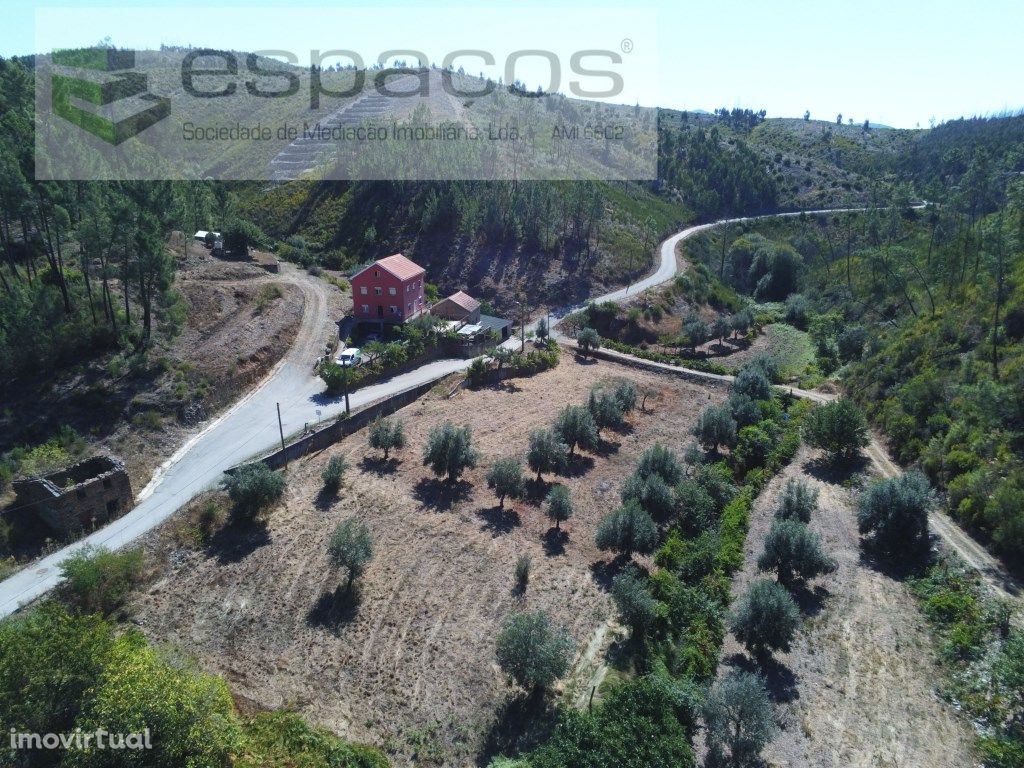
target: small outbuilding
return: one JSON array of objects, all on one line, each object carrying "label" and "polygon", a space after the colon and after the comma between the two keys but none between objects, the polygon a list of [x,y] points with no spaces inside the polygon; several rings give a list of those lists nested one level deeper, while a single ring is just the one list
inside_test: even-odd
[{"label": "small outbuilding", "polygon": [[119,516],[131,508],[133,497],[130,480],[121,461],[109,456],[96,456],[80,462],[64,470],[44,476],[15,481],[13,486],[17,496],[16,504],[32,507],[50,528],[63,535],[100,524]]},{"label": "small outbuilding", "polygon": [[448,320],[474,324],[479,322],[481,315],[481,303],[464,292],[459,291],[433,305],[430,310],[432,315]]}]

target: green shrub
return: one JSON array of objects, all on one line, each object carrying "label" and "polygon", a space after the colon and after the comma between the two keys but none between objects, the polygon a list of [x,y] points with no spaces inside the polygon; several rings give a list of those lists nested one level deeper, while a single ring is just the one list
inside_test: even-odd
[{"label": "green shrub", "polygon": [[325,489],[331,492],[336,492],[340,487],[344,473],[348,467],[346,460],[341,456],[334,456],[329,459],[327,464],[322,471],[321,476]]},{"label": "green shrub", "polygon": [[528,555],[521,555],[516,562],[514,572],[516,587],[520,593],[524,592],[528,584],[532,563],[532,558]]},{"label": "green shrub", "polygon": [[514,614],[504,625],[497,639],[496,652],[498,664],[505,673],[523,688],[529,691],[547,688],[568,672],[573,647],[573,643],[567,629],[553,625],[548,614],[543,611]]},{"label": "green shrub", "polygon": [[287,483],[281,474],[272,470],[263,463],[258,461],[238,468],[232,473],[226,476],[222,483],[233,504],[233,513],[238,519],[251,520],[282,497]]},{"label": "green shrub", "polygon": [[863,414],[852,401],[846,397],[816,408],[807,418],[804,429],[804,437],[808,444],[825,451],[833,463],[850,462],[869,441],[867,423]]},{"label": "green shrub", "polygon": [[61,563],[62,591],[69,603],[84,612],[108,614],[122,606],[133,587],[141,581],[143,569],[143,556],[141,550],[135,549],[113,552],[104,548],[93,548],[87,545]]}]

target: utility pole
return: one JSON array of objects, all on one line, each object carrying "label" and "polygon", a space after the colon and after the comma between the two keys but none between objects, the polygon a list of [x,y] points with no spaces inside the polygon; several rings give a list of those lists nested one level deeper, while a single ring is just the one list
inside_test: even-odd
[{"label": "utility pole", "polygon": [[349,389],[349,365],[342,365],[343,371],[344,372],[343,379],[346,416],[350,414]]},{"label": "utility pole", "polygon": [[278,401],[277,405],[277,413],[279,425],[279,431],[283,456],[286,470],[288,465],[288,460],[283,431],[283,427],[280,410],[280,405]]}]

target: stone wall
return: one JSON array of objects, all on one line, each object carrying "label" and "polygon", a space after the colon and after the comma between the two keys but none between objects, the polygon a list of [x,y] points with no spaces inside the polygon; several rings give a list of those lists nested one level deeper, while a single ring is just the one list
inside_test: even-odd
[{"label": "stone wall", "polygon": [[42,477],[15,481],[14,488],[17,494],[17,504],[31,505],[50,528],[63,535],[94,527],[119,516],[131,508],[134,498],[128,476],[119,460],[106,456],[96,456],[78,463],[67,469]]}]

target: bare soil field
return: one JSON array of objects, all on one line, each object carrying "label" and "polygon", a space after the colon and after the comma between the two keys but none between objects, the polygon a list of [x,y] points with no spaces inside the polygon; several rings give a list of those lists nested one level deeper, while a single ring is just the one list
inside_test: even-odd
[{"label": "bare soil field", "polygon": [[[596,362],[587,365],[565,358],[556,370],[479,391],[461,390],[449,400],[450,385],[440,387],[398,413],[406,424],[410,447],[386,463],[368,448],[365,430],[290,466],[285,500],[270,512],[265,530],[225,528],[201,549],[175,544],[173,519],[148,543],[161,573],[133,604],[134,619],[153,641],[171,643],[197,659],[203,668],[225,676],[240,700],[253,707],[291,707],[350,739],[384,745],[396,765],[470,765],[479,753],[502,705],[515,696],[494,661],[494,642],[501,625],[514,610],[543,608],[570,630],[578,647],[574,668],[565,684],[565,695],[575,702],[599,669],[604,650],[616,635],[607,588],[611,555],[596,550],[593,540],[598,520],[619,503],[619,489],[643,451],[658,440],[680,451],[699,409],[722,396],[683,381]],[[608,432],[599,454],[579,456],[565,479],[576,507],[560,538],[540,510],[541,489],[501,510],[483,478],[495,458],[524,454],[529,430],[548,424],[566,403],[583,403],[591,386],[610,377],[626,377],[651,388],[646,413],[636,413],[623,433]],[[326,543],[337,522],[352,514],[368,522],[375,539],[375,557],[360,584],[357,601],[333,595],[343,576],[328,569]],[[482,462],[452,489],[434,480],[420,460],[429,429],[447,420],[470,425]],[[338,498],[324,497],[320,473],[330,456],[345,456],[350,466]],[[534,563],[525,595],[514,594],[514,563],[525,553]]]},{"label": "bare soil field", "polygon": [[[747,543],[745,568],[734,580],[734,594],[741,594],[757,574],[756,563],[782,487],[790,477],[802,477],[820,491],[819,509],[811,524],[838,565],[836,572],[815,582],[799,600],[807,618],[789,653],[776,653],[777,664],[766,672],[776,705],[782,731],[764,753],[769,765],[814,768],[897,766],[904,768],[961,768],[975,764],[971,752],[972,736],[966,723],[938,698],[935,685],[941,677],[921,615],[905,586],[861,559],[852,493],[813,461],[817,456],[805,448],[782,474],[774,479],[755,504]],[[750,667],[751,661],[731,635],[725,644],[723,672],[730,665]]]}]

